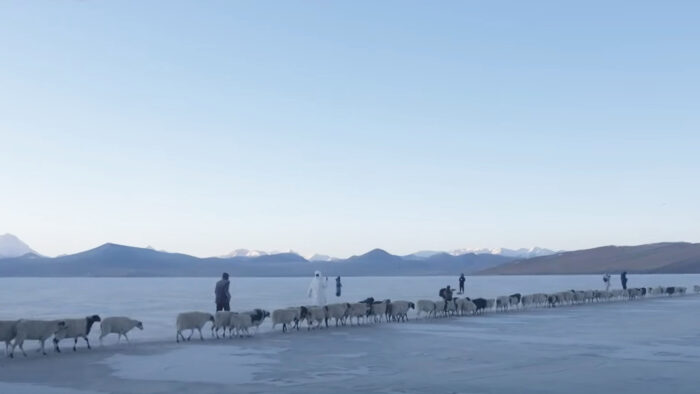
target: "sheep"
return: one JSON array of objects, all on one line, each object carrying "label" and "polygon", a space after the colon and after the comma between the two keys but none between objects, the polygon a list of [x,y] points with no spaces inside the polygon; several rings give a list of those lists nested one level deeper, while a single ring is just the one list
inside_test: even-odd
[{"label": "sheep", "polygon": [[508,307],[510,300],[511,299],[507,296],[498,296],[496,300],[496,309],[499,310],[506,310]]},{"label": "sheep", "polygon": [[426,313],[428,318],[435,315],[436,311],[436,303],[430,300],[418,300],[416,306],[417,304],[417,315],[420,316],[421,312],[422,312]]},{"label": "sheep", "polygon": [[102,320],[100,326],[101,332],[99,338],[101,345],[103,342],[103,338],[109,334],[115,333],[118,334],[118,343],[119,343],[122,335],[129,343],[129,339],[127,333],[135,327],[143,331],[143,322],[125,317],[119,317],[108,317]]},{"label": "sheep", "polygon": [[366,317],[369,311],[369,305],[365,303],[350,303],[349,306],[347,315],[350,321],[351,326],[352,324],[352,318],[354,317],[356,318],[356,322],[358,325],[361,317]]},{"label": "sheep", "polygon": [[521,295],[520,293],[516,293],[509,296],[508,307],[514,306],[517,308],[521,301],[522,296]]},{"label": "sheep", "polygon": [[236,334],[242,337],[244,333],[249,336],[249,328],[254,325],[252,315],[247,313],[232,313],[230,321],[230,324],[233,329],[235,329]]},{"label": "sheep", "polygon": [[261,309],[253,309],[255,310],[244,312],[241,313],[247,314],[251,316],[252,326],[255,326],[257,332],[264,319],[270,316],[270,314],[268,311]]},{"label": "sheep", "polygon": [[23,348],[23,344],[25,340],[35,340],[39,341],[41,345],[40,350],[44,356],[46,355],[45,348],[45,341],[52,336],[66,329],[66,323],[62,320],[53,320],[49,321],[37,320],[26,320],[22,319],[17,322],[16,327],[16,336],[11,348],[10,357],[14,358],[14,349],[18,346],[25,357],[27,356]]},{"label": "sheep", "polygon": [[487,307],[487,300],[483,298],[477,298],[472,301],[476,306],[476,313],[480,312],[484,313]]},{"label": "sheep", "polygon": [[337,303],[335,304],[330,304],[325,307],[327,318],[329,319],[334,318],[336,327],[340,324],[345,324],[345,319],[350,308],[350,303]]},{"label": "sheep", "polygon": [[232,312],[228,311],[217,311],[214,316],[214,321],[211,328],[212,330],[212,337],[216,336],[217,340],[219,337],[218,331],[223,328],[223,337],[226,338],[226,330],[231,328],[230,323]]},{"label": "sheep", "polygon": [[9,355],[9,349],[11,342],[16,336],[16,331],[17,321],[0,321],[0,341],[4,341],[6,346],[5,349],[5,356]]},{"label": "sheep", "polygon": [[462,315],[470,313],[474,313],[476,310],[476,306],[469,298],[465,298],[463,299],[456,299],[455,302],[457,308],[458,314]]},{"label": "sheep", "polygon": [[321,327],[321,323],[325,321],[326,327],[328,327],[326,311],[325,307],[313,306],[306,306],[308,312],[306,318],[308,326],[308,330],[312,329],[314,321],[319,329]]},{"label": "sheep", "polygon": [[388,305],[390,304],[390,300],[385,300],[383,301],[375,301],[370,307],[370,314],[374,316],[375,322],[381,322],[382,315],[385,315],[388,310]]},{"label": "sheep", "polygon": [[698,285],[694,285],[693,288],[694,292],[696,293],[700,293],[700,286]]},{"label": "sheep", "polygon": [[[201,330],[206,324],[208,322],[214,323],[215,318],[212,314],[204,312],[185,312],[177,315],[176,322],[176,342],[179,342],[180,336],[185,342],[185,340],[189,341],[196,329],[199,332],[200,340],[204,340]],[[190,334],[186,339],[181,332],[188,329],[191,330]]]},{"label": "sheep", "polygon": [[415,309],[415,305],[413,302],[405,301],[395,301],[390,304],[390,313],[392,320],[397,321],[407,321],[407,316],[409,309]]},{"label": "sheep", "polygon": [[[302,318],[301,313],[303,308],[295,307],[289,308],[274,310],[271,317],[272,321],[272,328],[274,329],[277,324],[282,324],[282,331],[285,332],[287,331],[287,325],[291,325],[293,322],[296,323]],[[303,310],[307,310],[304,307]],[[298,330],[298,323],[297,328]]]},{"label": "sheep", "polygon": [[73,351],[76,351],[76,349],[78,338],[83,338],[86,342],[88,349],[92,349],[89,342],[88,336],[94,323],[102,321],[98,314],[83,318],[73,319],[64,319],[66,329],[60,332],[55,335],[53,341],[56,352],[60,352],[59,344],[60,340],[67,338],[73,338],[74,342]]}]

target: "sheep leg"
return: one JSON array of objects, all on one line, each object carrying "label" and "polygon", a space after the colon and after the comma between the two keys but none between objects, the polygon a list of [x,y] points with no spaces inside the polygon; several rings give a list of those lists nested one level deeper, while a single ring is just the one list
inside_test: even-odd
[{"label": "sheep leg", "polygon": [[129,339],[126,333],[123,334],[123,335],[127,341],[127,343],[130,343]]},{"label": "sheep leg", "polygon": [[78,338],[76,338],[78,337],[74,338],[74,343],[73,350],[75,353],[76,349]]},{"label": "sheep leg", "polygon": [[201,330],[201,328],[198,328],[198,331],[200,336],[200,340],[204,341],[202,340],[204,340],[203,337]]},{"label": "sheep leg", "polygon": [[[46,356],[48,354],[45,351],[45,340],[41,340],[43,341],[40,341],[41,345],[40,349],[41,349],[42,354]],[[59,350],[58,350],[59,352],[61,351]]]},{"label": "sheep leg", "polygon": [[190,341],[195,329],[191,329],[190,334],[187,338],[187,341]]}]

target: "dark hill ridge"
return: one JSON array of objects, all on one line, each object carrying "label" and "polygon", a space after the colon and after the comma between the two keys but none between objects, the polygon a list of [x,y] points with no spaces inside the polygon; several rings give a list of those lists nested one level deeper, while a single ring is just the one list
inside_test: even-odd
[{"label": "dark hill ridge", "polygon": [[492,255],[476,255],[472,254],[457,256],[442,254],[421,260],[411,260],[396,256],[380,249],[375,249],[365,254],[342,260],[326,262],[311,262],[295,253],[284,253],[254,257],[200,258],[184,254],[158,251],[148,248],[140,248],[108,243],[80,253],[52,258],[27,254],[20,257],[0,259],[0,276],[85,277],[139,277],[216,276],[225,271],[235,276],[309,276],[317,269],[330,276],[413,275],[457,275],[461,272],[467,274],[489,267],[513,260],[507,257]]},{"label": "dark hill ridge", "polygon": [[700,273],[700,244],[696,243],[674,242],[666,242],[633,246],[606,246],[590,249],[567,252],[546,256],[514,261],[510,263],[481,271],[479,274],[490,275],[526,275],[549,274],[601,274],[607,272],[615,273],[625,271],[632,273]]}]

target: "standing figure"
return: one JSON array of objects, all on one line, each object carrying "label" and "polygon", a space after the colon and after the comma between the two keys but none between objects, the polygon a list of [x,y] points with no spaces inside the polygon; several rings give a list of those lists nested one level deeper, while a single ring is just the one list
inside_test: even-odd
[{"label": "standing figure", "polygon": [[452,291],[453,291],[449,285],[445,288],[441,288],[439,292],[439,296],[444,300],[443,305],[443,312],[447,312],[447,308],[448,302],[452,301],[453,297]]},{"label": "standing figure", "polygon": [[229,292],[229,274],[225,272],[222,275],[222,279],[217,282],[215,288],[215,295],[216,311],[230,311],[230,302],[231,296]]},{"label": "standing figure", "polygon": [[465,280],[465,275],[462,273],[459,278],[459,294],[464,294],[465,288],[465,284],[466,278]]},{"label": "standing figure", "polygon": [[624,270],[621,274],[621,283],[624,290],[628,289],[627,288],[627,272],[625,271]]},{"label": "standing figure", "polygon": [[611,276],[609,273],[605,273],[603,277],[603,280],[605,284],[605,290],[606,292],[609,291],[610,286],[610,282]]},{"label": "standing figure", "polygon": [[309,298],[313,299],[315,304],[322,307],[326,305],[326,296],[325,291],[327,286],[327,282],[328,278],[322,279],[320,271],[315,271],[314,276],[311,282],[307,293]]},{"label": "standing figure", "polygon": [[341,277],[339,276],[337,276],[335,280],[336,280],[336,297],[340,297],[341,295],[341,290],[342,286],[341,281]]}]

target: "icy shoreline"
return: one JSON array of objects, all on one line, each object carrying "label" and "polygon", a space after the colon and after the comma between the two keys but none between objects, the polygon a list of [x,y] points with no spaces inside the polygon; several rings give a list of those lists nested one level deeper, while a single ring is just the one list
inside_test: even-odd
[{"label": "icy shoreline", "polygon": [[697,392],[695,374],[700,364],[700,335],[697,330],[700,319],[694,311],[700,310],[700,296],[690,296],[587,305],[447,319],[412,320],[408,323],[393,323],[290,333],[267,333],[247,339],[193,341],[182,345],[164,341],[104,347],[26,359],[0,361],[0,388],[3,392],[67,394],[103,392],[165,393],[180,392],[214,393],[225,392],[390,392],[587,393],[594,392],[639,393],[692,393]]}]

